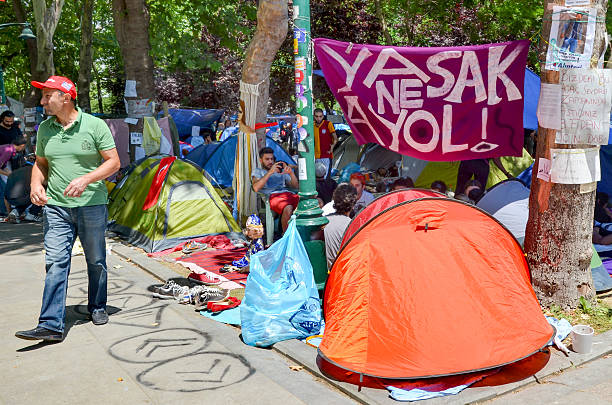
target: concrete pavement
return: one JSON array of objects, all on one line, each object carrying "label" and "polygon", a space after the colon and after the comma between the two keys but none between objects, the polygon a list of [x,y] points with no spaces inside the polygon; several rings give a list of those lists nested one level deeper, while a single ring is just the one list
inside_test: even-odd
[{"label": "concrete pavement", "polygon": [[67,336],[63,343],[49,344],[26,341],[14,337],[15,331],[34,328],[40,308],[44,274],[40,225],[26,224],[0,224],[0,272],[3,281],[0,285],[0,376],[2,380],[0,404],[42,403],[51,404],[81,403],[108,404],[212,403],[217,404],[285,404],[314,403],[346,404],[355,402],[305,370],[293,371],[289,367],[297,365],[273,350],[252,348],[241,342],[239,329],[212,321],[195,312],[192,307],[150,297],[149,289],[159,281],[129,262],[114,255],[109,256],[109,302],[110,323],[97,327],[89,321],[86,309],[87,298],[87,279],[85,262],[82,256],[74,256],[68,291],[67,310]]}]

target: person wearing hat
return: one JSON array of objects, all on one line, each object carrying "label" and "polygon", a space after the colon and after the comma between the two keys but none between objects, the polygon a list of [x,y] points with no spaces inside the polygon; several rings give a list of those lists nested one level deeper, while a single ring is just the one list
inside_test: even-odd
[{"label": "person wearing hat", "polygon": [[319,197],[323,202],[323,204],[329,203],[332,199],[332,194],[337,186],[337,182],[327,176],[328,172],[327,168],[325,164],[321,162],[315,162],[316,189]]},{"label": "person wearing hat", "polygon": [[41,104],[50,118],[40,124],[37,136],[36,161],[32,169],[30,198],[32,203],[43,207],[43,229],[46,267],[46,275],[40,315],[37,328],[16,332],[17,337],[29,340],[62,341],[64,337],[67,287],[73,243],[78,235],[82,245],[87,263],[88,285],[88,310],[95,325],[105,324],[109,319],[106,311],[107,293],[107,278],[106,249],[104,236],[107,220],[107,190],[103,180],[116,172],[121,167],[113,138],[109,128],[102,120],[83,112],[75,106],[76,88],[70,79],[59,76],[52,76],[44,82],[32,82],[33,86],[42,89]]}]

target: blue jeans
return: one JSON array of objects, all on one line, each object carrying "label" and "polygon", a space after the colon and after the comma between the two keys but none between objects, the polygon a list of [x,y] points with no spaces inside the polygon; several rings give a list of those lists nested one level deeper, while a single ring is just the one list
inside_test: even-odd
[{"label": "blue jeans", "polygon": [[107,220],[107,205],[100,205],[70,208],[48,205],[43,209],[43,223],[46,269],[46,275],[39,326],[59,332],[63,332],[65,325],[66,299],[71,260],[72,247],[78,235],[86,258],[88,277],[88,309],[89,313],[99,310],[106,309],[107,295],[107,280],[106,249],[104,236]]},{"label": "blue jeans", "polygon": [[7,215],[5,204],[4,200],[5,198],[5,192],[6,184],[4,180],[0,177],[0,215]]}]

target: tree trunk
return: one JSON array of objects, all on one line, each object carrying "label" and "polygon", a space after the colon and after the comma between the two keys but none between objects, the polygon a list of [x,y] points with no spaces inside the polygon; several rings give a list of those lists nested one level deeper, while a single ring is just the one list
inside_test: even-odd
[{"label": "tree trunk", "polygon": [[135,80],[138,99],[152,99],[155,95],[153,61],[150,55],[149,26],[150,19],[145,0],[112,0],[115,33],[121,50],[127,80]]},{"label": "tree trunk", "polygon": [[380,0],[374,0],[376,16],[380,23],[383,35],[385,41],[385,45],[391,46],[393,43],[392,39],[389,33],[388,29],[382,8]]},{"label": "tree trunk", "polygon": [[101,89],[101,83],[99,75],[95,66],[95,65],[92,64],[92,70],[94,77],[96,81],[96,90],[98,107],[98,111],[100,114],[104,114],[103,101]]},{"label": "tree trunk", "polygon": [[[256,112],[256,122],[265,123],[268,109],[270,69],[276,54],[286,37],[288,28],[288,6],[286,0],[261,0],[258,5],[257,18],[257,28],[247,50],[242,71],[242,81],[248,84],[259,85],[259,94]],[[258,130],[257,136],[258,149],[265,146],[265,130]]]},{"label": "tree trunk", "polygon": [[[153,61],[150,54],[149,25],[150,19],[145,0],[113,0],[113,17],[116,36],[120,47],[124,65],[126,80],[132,80],[136,82],[136,97],[126,96],[128,103],[132,100],[155,99]],[[129,124],[129,132],[143,133],[143,120],[139,119],[137,124]],[[144,114],[138,114],[128,109],[127,113],[128,117],[141,118]],[[135,145],[130,144],[130,160],[135,161]],[[153,115],[153,111],[148,111],[144,115]]]},{"label": "tree trunk", "polygon": [[53,37],[61,14],[62,8],[64,4],[64,0],[53,0],[48,8],[46,0],[33,0],[33,9],[36,22],[37,52],[37,69],[45,79],[55,74],[55,70],[53,58]]},{"label": "tree trunk", "polygon": [[[47,80],[48,76],[43,77],[46,73],[37,71],[37,39],[27,39],[26,44],[28,52],[30,65],[30,71],[32,80],[39,81]],[[29,108],[37,106],[39,104],[40,96],[40,90],[32,86],[30,87],[24,98],[24,107]],[[23,6],[22,0],[14,0],[12,3],[13,10],[16,16],[17,22],[23,23],[27,22],[27,14]]]},{"label": "tree trunk", "polygon": [[[592,240],[594,203],[595,191],[581,192],[581,185],[555,184],[537,178],[539,158],[551,159],[551,148],[567,149],[593,147],[589,145],[563,145],[555,143],[556,130],[539,127],[536,157],[534,164],[529,209],[529,215],[524,246],[528,262],[531,268],[533,286],[540,303],[546,307],[556,304],[565,309],[576,308],[582,295],[591,301],[595,295],[590,268],[590,262],[592,254]],[[547,0],[545,9],[539,55],[541,60],[545,62],[552,18],[552,4],[565,5],[562,0],[555,1]],[[595,0],[591,6],[598,9],[598,20],[593,55],[599,55],[603,49],[605,30],[605,25],[598,22],[606,19],[607,0]],[[543,62],[541,77],[543,83],[558,84],[560,79],[559,72],[544,69]],[[592,58],[592,67],[596,67],[597,57]]]},{"label": "tree trunk", "polygon": [[81,15],[80,21],[81,23],[81,41],[79,55],[79,71],[77,87],[78,95],[78,103],[82,110],[89,113],[91,112],[90,95],[90,88],[92,73],[93,59],[92,52],[93,30],[93,8],[96,0],[82,0]]}]

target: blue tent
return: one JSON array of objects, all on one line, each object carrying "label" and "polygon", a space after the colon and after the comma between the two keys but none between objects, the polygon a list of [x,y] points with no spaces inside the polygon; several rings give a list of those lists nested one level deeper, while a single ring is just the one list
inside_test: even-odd
[{"label": "blue tent", "polygon": [[[178,130],[179,137],[182,139],[191,136],[192,130],[192,126],[198,126],[202,128],[214,128],[214,123],[220,120],[224,113],[224,110],[212,109],[168,109],[169,113],[172,117]],[[160,112],[160,117],[164,113]]]},{"label": "blue tent", "polygon": [[[234,168],[237,140],[237,136],[233,135],[224,141],[219,143],[214,143],[206,145],[201,145],[193,149],[185,158],[203,168],[214,180],[212,185],[220,185],[223,187],[231,187],[234,175]],[[275,156],[278,161],[283,161],[292,165],[296,164],[289,154],[276,142],[270,136],[266,136],[266,146],[271,147],[274,151]]]}]

